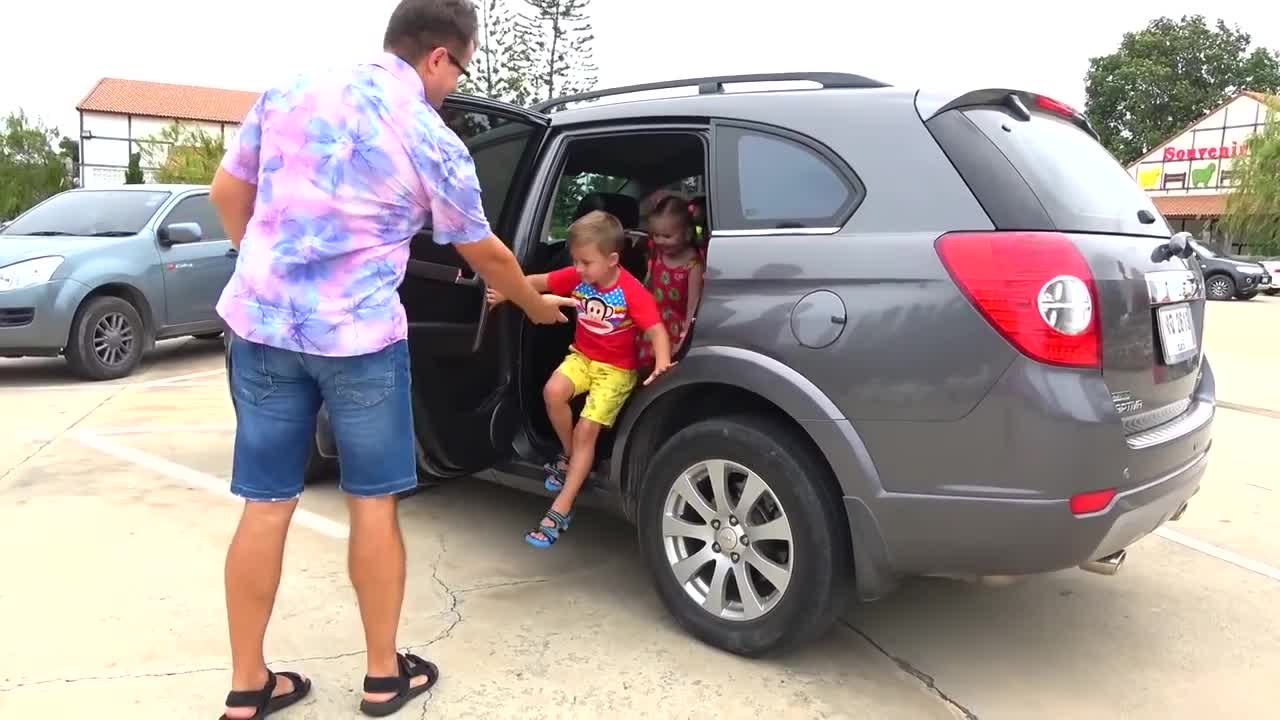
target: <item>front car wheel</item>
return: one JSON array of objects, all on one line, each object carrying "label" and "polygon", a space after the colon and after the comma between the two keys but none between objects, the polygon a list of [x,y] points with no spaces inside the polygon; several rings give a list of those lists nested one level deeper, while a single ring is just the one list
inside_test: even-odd
[{"label": "front car wheel", "polygon": [[1209,299],[1221,301],[1230,300],[1236,294],[1236,287],[1234,282],[1230,276],[1220,274],[1209,277],[1205,282],[1206,292]]}]

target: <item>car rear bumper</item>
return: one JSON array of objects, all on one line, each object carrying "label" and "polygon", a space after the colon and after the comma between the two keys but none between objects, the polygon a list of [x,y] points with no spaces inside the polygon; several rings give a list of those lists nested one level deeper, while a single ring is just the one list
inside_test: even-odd
[{"label": "car rear bumper", "polygon": [[[1169,475],[1119,493],[1105,510],[1089,516],[1073,516],[1067,499],[1051,501],[933,496],[885,496],[871,506],[883,539],[885,559],[893,574],[916,575],[943,574],[1006,575],[1041,573],[1075,567],[1123,550],[1160,527],[1183,509],[1198,490],[1207,466],[1207,449]],[[845,498],[847,508],[856,499]]]},{"label": "car rear bumper", "polygon": [[0,355],[31,356],[56,356],[61,352],[67,341],[73,316],[88,288],[72,280],[63,279],[26,288],[0,293]]},{"label": "car rear bumper", "polygon": [[[865,598],[876,597],[895,577],[919,575],[1024,575],[1073,568],[1112,555],[1128,547],[1180,513],[1198,490],[1207,466],[1216,407],[1214,374],[1206,359],[1195,393],[1181,415],[1137,434],[1125,435],[1115,412],[1044,413],[1026,403],[1005,405],[1021,409],[1017,423],[982,421],[987,430],[971,437],[950,424],[911,429],[913,435],[930,432],[925,443],[891,443],[867,425],[876,444],[866,447],[878,481],[873,491],[856,497],[846,486],[844,502],[850,525],[860,594]],[[1078,516],[1071,511],[1070,494],[1111,489],[1117,492],[1106,507],[1095,513]],[[1044,419],[1058,425],[1062,432],[1034,432],[1034,424]],[[901,481],[901,468],[916,470],[910,484]],[[832,463],[839,473],[853,463]],[[1059,383],[1059,396],[1067,395]]]}]

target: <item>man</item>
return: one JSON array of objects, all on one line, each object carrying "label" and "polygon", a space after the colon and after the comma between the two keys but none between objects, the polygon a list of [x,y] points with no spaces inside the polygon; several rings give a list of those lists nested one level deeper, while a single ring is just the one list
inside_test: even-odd
[{"label": "man", "polygon": [[230,338],[230,382],[237,418],[232,491],[247,501],[226,558],[225,585],[232,659],[232,683],[224,718],[258,718],[298,701],[309,692],[311,681],[295,673],[271,673],[265,665],[263,641],[279,583],[286,533],[303,487],[303,474],[321,404],[327,405],[339,450],[342,488],[347,494],[350,519],[349,566],[366,637],[367,669],[361,710],[377,717],[393,713],[437,681],[437,666],[413,655],[396,653],[396,640],[406,575],[403,543],[397,516],[397,494],[417,486],[405,313],[396,291],[405,272],[411,236],[430,221],[436,243],[451,244],[488,285],[518,304],[535,324],[566,322],[559,308],[573,301],[538,294],[525,278],[510,250],[489,230],[470,153],[436,111],[458,82],[474,51],[478,19],[470,0],[401,0],[389,20],[382,54],[354,67],[306,76],[265,92],[246,117],[213,182],[211,199],[239,255],[236,270],[217,306]]}]

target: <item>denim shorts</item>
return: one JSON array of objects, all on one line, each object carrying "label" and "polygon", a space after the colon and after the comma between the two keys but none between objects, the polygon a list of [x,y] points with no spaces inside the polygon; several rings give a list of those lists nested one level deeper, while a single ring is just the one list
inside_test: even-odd
[{"label": "denim shorts", "polygon": [[319,409],[325,405],[339,453],[341,490],[356,497],[378,497],[411,490],[417,486],[415,445],[407,342],[402,340],[375,353],[350,357],[330,357],[307,354],[261,345],[232,334],[228,373],[237,420],[231,490],[237,496],[254,501],[277,501],[295,499],[303,492],[304,472],[313,448]]}]

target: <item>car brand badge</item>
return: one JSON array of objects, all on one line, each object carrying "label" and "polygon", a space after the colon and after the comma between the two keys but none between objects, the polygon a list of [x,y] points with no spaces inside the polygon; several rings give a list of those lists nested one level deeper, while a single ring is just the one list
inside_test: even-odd
[{"label": "car brand badge", "polygon": [[1117,412],[1122,415],[1138,411],[1142,409],[1144,402],[1140,399],[1134,399],[1131,392],[1125,391],[1111,393],[1111,398]]}]

